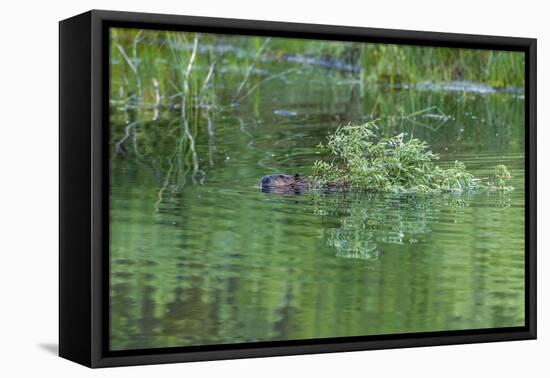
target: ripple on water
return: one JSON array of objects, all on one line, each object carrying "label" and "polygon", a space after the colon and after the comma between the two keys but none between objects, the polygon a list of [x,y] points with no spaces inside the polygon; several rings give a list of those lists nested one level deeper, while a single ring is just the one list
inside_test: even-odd
[{"label": "ripple on water", "polygon": [[[347,324],[339,335],[350,335],[480,327],[520,324],[523,320],[522,306],[523,300],[523,220],[522,157],[505,158],[518,187],[510,193],[474,193],[427,195],[308,191],[300,195],[277,195],[262,192],[255,186],[265,168],[246,164],[231,165],[232,175],[214,171],[203,185],[185,186],[180,192],[166,192],[155,213],[152,203],[158,199],[158,183],[143,193],[132,189],[135,182],[127,188],[113,188],[112,195],[116,208],[112,213],[111,288],[118,316],[151,323],[150,331],[160,327],[171,334],[177,334],[179,321],[196,317],[198,324],[207,314],[223,324],[240,321],[250,316],[262,324],[250,328],[247,320],[239,328],[255,336],[269,340],[269,335],[257,335],[258,328],[272,330],[285,322],[328,324]],[[500,158],[484,156],[466,161],[477,176],[488,175]],[[275,170],[282,172],[296,160],[307,161],[308,148],[272,161]],[[156,309],[149,320],[124,314],[133,310],[140,314],[149,306]],[[228,340],[216,330],[200,343]],[[153,333],[143,337],[152,345],[165,339]],[[252,336],[230,334],[231,340],[251,341]],[[252,150],[246,161],[258,161],[258,154]],[[320,329],[312,334],[320,337],[329,335]],[[317,309],[313,321],[312,308]]]}]

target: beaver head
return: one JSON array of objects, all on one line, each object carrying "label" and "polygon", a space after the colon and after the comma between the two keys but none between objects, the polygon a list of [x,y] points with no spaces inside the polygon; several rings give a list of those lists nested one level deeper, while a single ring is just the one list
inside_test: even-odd
[{"label": "beaver head", "polygon": [[309,189],[308,180],[302,177],[298,174],[292,175],[278,174],[273,175],[268,175],[261,178],[259,187],[260,186],[263,192],[270,192],[284,194],[300,194],[301,190]]},{"label": "beaver head", "polygon": [[290,186],[295,180],[294,176],[287,175],[281,174],[278,174],[274,175],[263,176],[260,183],[262,187],[283,187]]}]

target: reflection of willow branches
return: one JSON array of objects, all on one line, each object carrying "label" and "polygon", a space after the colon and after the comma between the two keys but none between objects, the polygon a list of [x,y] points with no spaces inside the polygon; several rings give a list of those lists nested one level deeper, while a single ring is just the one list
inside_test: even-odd
[{"label": "reflection of willow branches", "polygon": [[[199,108],[204,110],[203,115],[207,123],[208,139],[209,152],[208,157],[210,166],[214,166],[214,155],[216,150],[215,141],[215,132],[212,117],[211,110],[213,106],[215,96],[213,83],[214,74],[217,63],[217,59],[213,59],[210,66],[198,96],[197,105]],[[210,95],[210,104],[205,103],[205,99],[209,93]]]},{"label": "reflection of willow branches", "polygon": [[248,67],[243,79],[237,89],[233,97],[232,102],[234,102],[235,103],[245,85],[248,80],[251,73],[254,67],[257,63],[262,53],[267,45],[270,41],[271,38],[266,38],[264,42],[260,48],[258,50],[254,58],[251,63]]},{"label": "reflection of willow branches", "polygon": [[[387,116],[386,119],[389,124],[398,125],[402,125],[404,121],[413,125],[413,131],[415,126],[420,126],[428,129],[433,132],[437,132],[451,117],[442,111],[439,107],[435,105],[406,114],[402,110],[398,114]],[[428,118],[433,122],[423,122],[418,119],[421,118]]]},{"label": "reflection of willow branches", "polygon": [[210,65],[209,69],[198,96],[198,106],[201,107],[205,106],[204,102],[204,98],[206,94],[206,92],[210,85],[211,80],[212,80],[217,61],[213,61]]},{"label": "reflection of willow branches", "polygon": [[172,173],[173,168],[172,157],[170,157],[169,159],[168,157],[169,166],[168,173],[167,171],[166,177],[162,186],[157,194],[157,200],[154,204],[155,213],[158,213],[160,209],[160,203],[162,202],[163,198],[163,194],[169,184],[170,177]]},{"label": "reflection of willow branches", "polygon": [[[176,147],[173,154],[167,159],[169,166],[165,177],[162,185],[157,195],[157,200],[154,205],[155,213],[159,211],[160,204],[163,199],[163,194],[170,184],[175,165],[174,162],[179,156],[181,156],[185,139],[185,134],[183,133],[176,143]],[[184,185],[185,181],[185,177],[187,173],[188,169],[186,168],[183,173],[183,183],[180,185]],[[178,184],[173,188],[174,190],[178,189]]]},{"label": "reflection of willow branches", "polygon": [[153,109],[154,113],[152,119],[154,121],[158,120],[160,113],[161,99],[159,83],[157,79],[155,78],[152,79],[153,85],[154,102]]},{"label": "reflection of willow branches", "polygon": [[188,122],[185,118],[182,122],[185,137],[189,140],[189,144],[191,155],[192,153],[193,167],[192,179],[195,183],[195,178],[198,173],[202,175],[201,182],[204,180],[204,172],[199,167],[199,160],[198,155],[196,151],[194,138],[189,128]]},{"label": "reflection of willow branches", "polygon": [[[162,185],[158,193],[158,198],[155,204],[155,211],[159,211],[159,206],[163,198],[163,194],[170,184],[174,171],[176,171],[176,180],[172,187],[174,191],[178,191],[185,183],[185,178],[188,172],[187,158],[191,155],[193,171],[191,176],[194,183],[197,174],[201,174],[200,182],[203,183],[206,174],[199,168],[199,159],[195,144],[195,139],[189,125],[188,115],[188,107],[191,102],[190,90],[190,86],[189,82],[198,50],[199,34],[195,33],[193,48],[183,75],[181,97],[181,116],[180,120],[181,136],[177,139],[176,147],[172,156],[168,158],[168,169]],[[209,70],[208,77],[213,74]],[[188,153],[184,154],[187,149]]]},{"label": "reflection of willow branches", "polygon": [[[125,128],[124,134],[122,138],[115,144],[115,152],[118,156],[119,155],[123,153],[123,146],[126,141],[130,136],[132,131],[136,126],[136,125],[140,122],[136,121],[135,122],[129,123]],[[137,150],[136,141],[134,140],[134,150],[139,157]],[[134,138],[135,140],[135,131],[134,134]]]},{"label": "reflection of willow branches", "polygon": [[214,166],[214,160],[213,160],[215,152],[216,152],[215,131],[210,110],[208,108],[204,113],[203,115],[205,118],[207,122],[207,128],[209,137],[208,141],[209,149],[209,162],[210,166]]},{"label": "reflection of willow branches", "polygon": [[[216,96],[214,81],[219,59],[212,55],[206,57],[200,53],[200,42],[204,38],[198,33],[165,33],[167,59],[169,70],[158,70],[156,53],[140,41],[152,37],[145,31],[143,39],[140,32],[131,39],[129,45],[117,47],[117,41],[113,38],[113,47],[119,50],[123,58],[124,69],[130,73],[131,84],[126,81],[127,86],[132,85],[136,88],[138,79],[140,95],[134,94],[123,101],[110,101],[114,104],[127,105],[121,108],[126,112],[130,109],[134,110],[125,125],[118,124],[121,135],[115,142],[115,150],[117,154],[126,154],[131,151],[127,147],[129,141],[133,141],[134,147],[131,157],[135,158],[137,163],[144,163],[148,166],[151,161],[155,161],[155,176],[161,185],[158,191],[158,199],[155,204],[156,211],[167,191],[178,192],[190,178],[196,183],[204,184],[205,173],[201,168],[200,148],[198,144],[201,122],[204,118],[204,132],[208,131],[209,153],[210,164],[214,165],[215,149],[215,133],[212,117]],[[191,36],[191,49],[183,53],[177,48],[185,42]],[[205,67],[205,59],[209,59],[205,76],[199,73],[199,68]],[[167,101],[166,110],[171,113],[177,110],[179,114],[175,116],[164,112],[163,101]],[[138,102],[144,111],[136,111]],[[148,101],[139,98],[147,95]],[[167,93],[172,88],[174,93]],[[140,62],[140,70],[136,62]]]},{"label": "reflection of willow branches", "polygon": [[345,193],[341,195],[321,195],[320,200],[316,202],[316,213],[322,215],[332,215],[334,208],[340,214],[344,211],[345,216],[341,218],[339,227],[325,230],[325,236],[328,245],[336,249],[336,254],[340,257],[366,259],[377,258],[379,253],[378,243],[402,244],[409,240],[408,235],[412,234],[416,235],[431,232],[430,226],[435,216],[435,209],[423,198],[402,196],[394,198],[371,193]]},{"label": "reflection of willow branches", "polygon": [[244,134],[248,137],[248,145],[250,148],[253,144],[254,142],[253,135],[248,131],[249,130],[245,127],[243,119],[240,117],[238,117],[240,130]]},{"label": "reflection of willow branches", "polygon": [[283,77],[291,73],[299,72],[304,71],[311,68],[312,67],[302,67],[300,68],[294,68],[286,70],[277,74],[271,75],[260,81],[253,86],[242,96],[234,101],[234,104],[239,104],[237,103],[241,102],[250,96],[258,87],[267,82],[276,79]]},{"label": "reflection of willow branches", "polygon": [[486,201],[489,207],[498,208],[506,208],[511,207],[511,198],[509,192],[505,191],[497,190],[499,191],[489,192],[485,193],[486,197]]},{"label": "reflection of willow branches", "polygon": [[189,83],[190,77],[193,67],[194,62],[196,58],[199,38],[199,33],[195,34],[192,52],[188,62],[188,64],[184,74],[183,81],[182,108],[181,115],[184,120],[186,117],[187,101],[189,94]]},{"label": "reflection of willow branches", "polygon": [[198,32],[194,37],[193,49],[188,63],[183,82],[183,92],[181,104],[181,111],[182,127],[185,135],[189,141],[189,145],[193,161],[193,168],[192,179],[195,183],[195,178],[197,173],[202,173],[203,178],[201,182],[204,178],[204,172],[199,169],[199,161],[195,146],[195,140],[190,130],[187,115],[187,106],[189,94],[189,80],[197,53],[199,37]]},{"label": "reflection of willow branches", "polygon": [[315,214],[325,216],[337,216],[340,220],[339,227],[326,229],[323,234],[327,244],[335,249],[338,257],[362,259],[375,259],[379,256],[381,243],[397,244],[402,245],[407,243],[412,244],[419,242],[419,238],[423,235],[429,234],[432,230],[432,225],[438,221],[442,210],[448,210],[453,222],[458,224],[462,217],[464,208],[468,207],[469,203],[468,194],[451,194],[434,197],[413,195],[386,196],[373,193],[314,193]]}]

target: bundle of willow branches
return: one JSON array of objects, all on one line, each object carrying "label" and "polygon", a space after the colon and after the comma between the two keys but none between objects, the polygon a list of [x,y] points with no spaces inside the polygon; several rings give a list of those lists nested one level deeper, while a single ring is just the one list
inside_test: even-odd
[{"label": "bundle of willow branches", "polygon": [[487,190],[512,190],[505,183],[512,177],[504,165],[498,165],[495,170],[495,181],[484,183],[466,170],[465,164],[457,160],[451,168],[442,168],[435,163],[440,157],[428,149],[428,143],[412,138],[406,141],[403,133],[390,138],[377,137],[378,128],[374,121],[361,125],[347,125],[338,128],[335,133],[329,136],[326,144],[320,144],[319,148],[328,151],[331,161],[316,160],[313,167],[313,179],[321,185],[382,192],[460,192],[483,188]]}]

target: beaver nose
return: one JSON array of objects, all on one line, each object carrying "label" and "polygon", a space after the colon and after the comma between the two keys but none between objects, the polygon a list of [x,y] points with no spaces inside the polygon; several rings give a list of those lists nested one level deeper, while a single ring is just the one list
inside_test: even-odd
[{"label": "beaver nose", "polygon": [[265,176],[263,177],[262,177],[261,181],[261,185],[264,186],[269,186],[270,182],[271,181],[269,176]]}]

